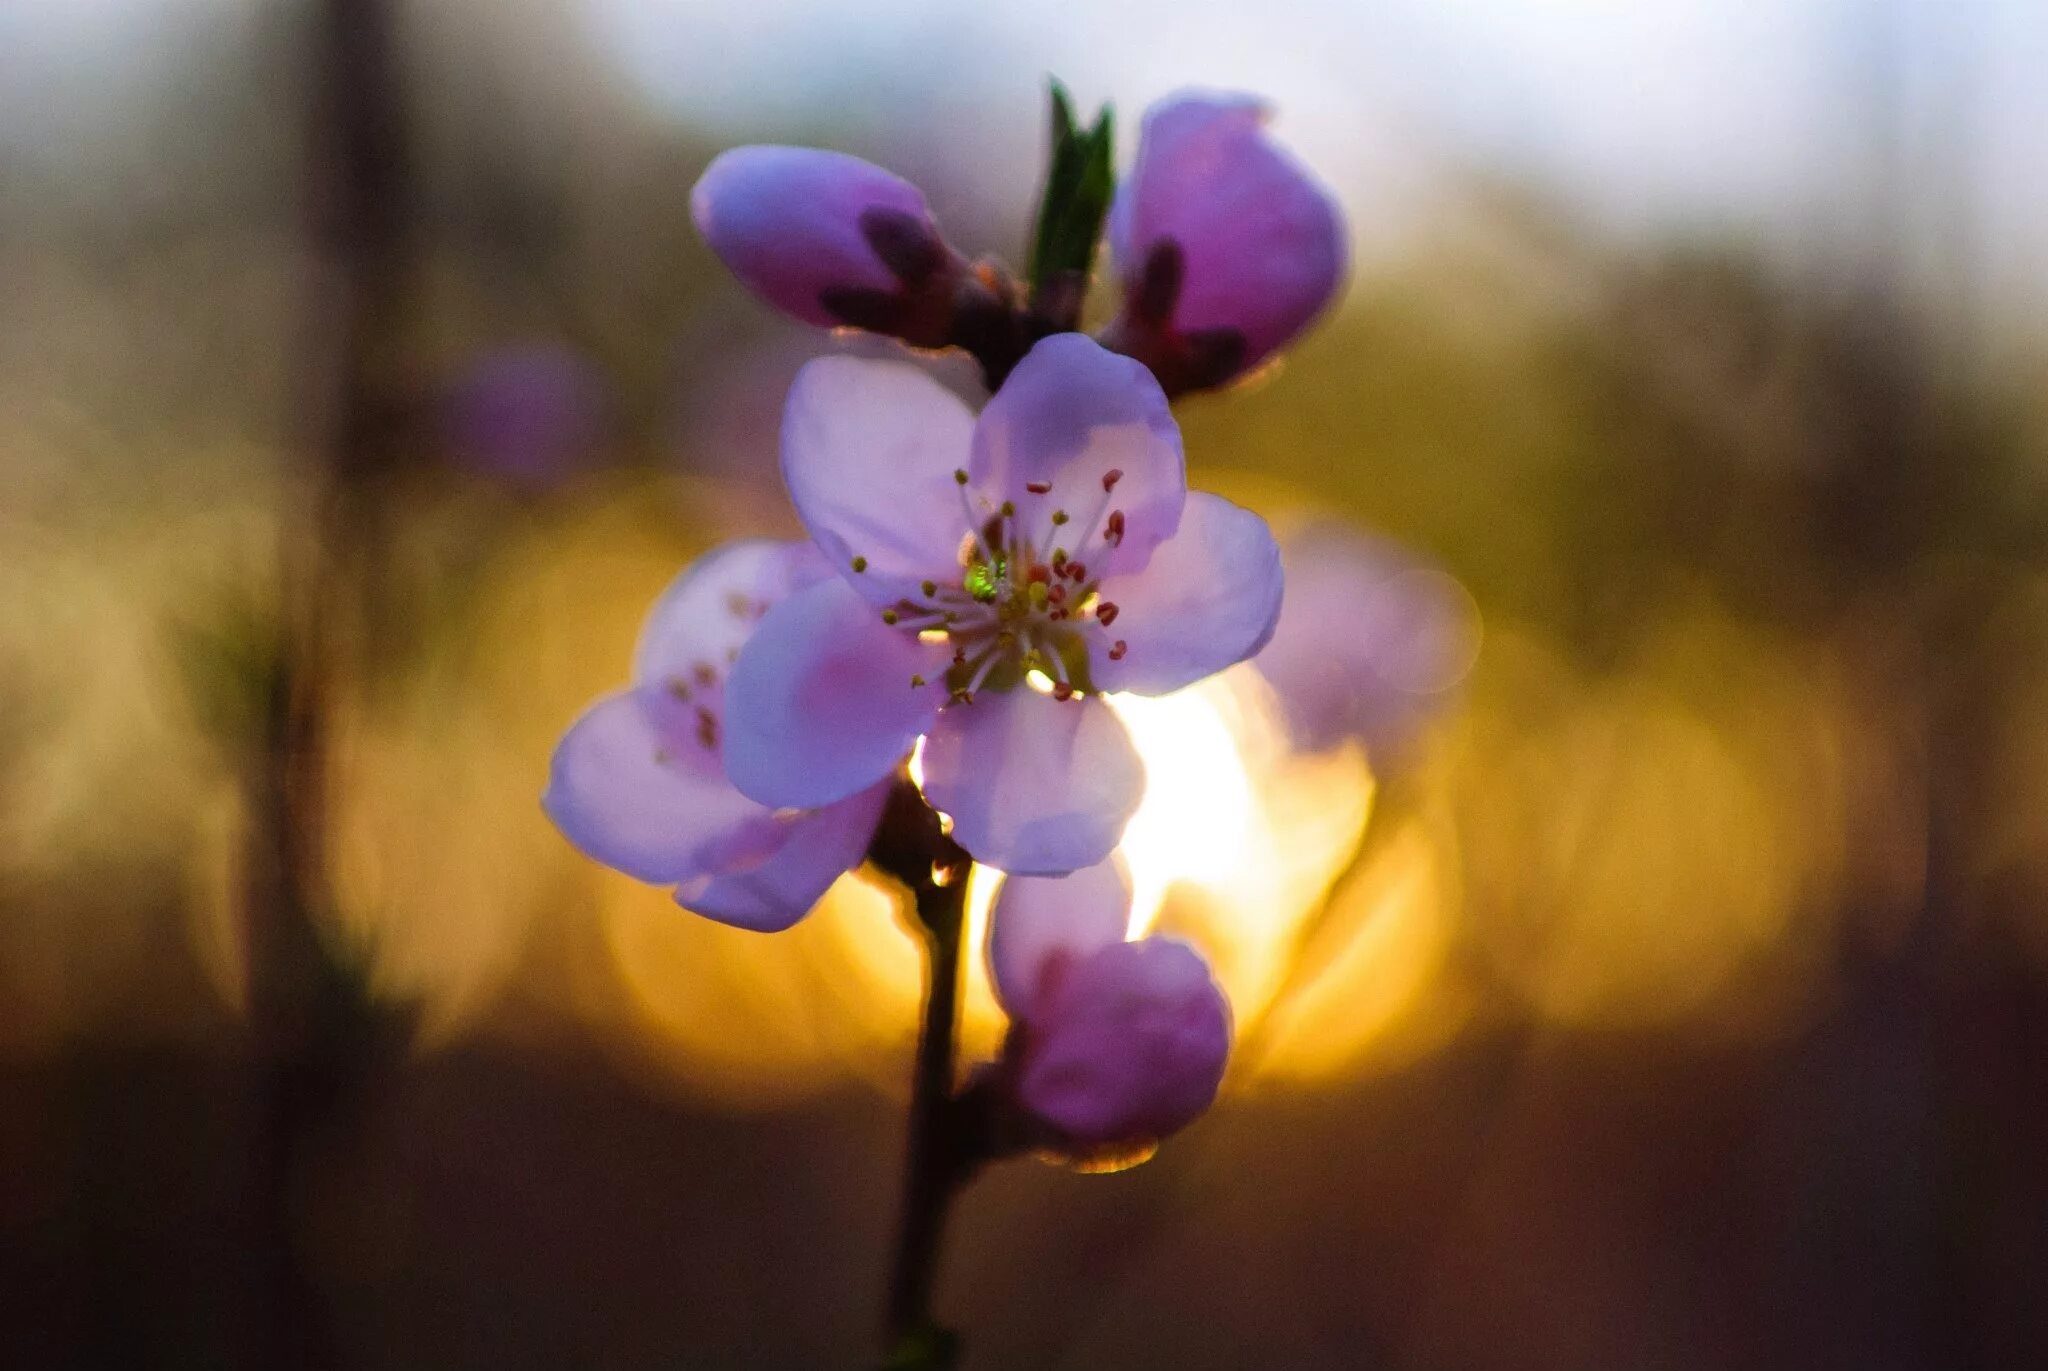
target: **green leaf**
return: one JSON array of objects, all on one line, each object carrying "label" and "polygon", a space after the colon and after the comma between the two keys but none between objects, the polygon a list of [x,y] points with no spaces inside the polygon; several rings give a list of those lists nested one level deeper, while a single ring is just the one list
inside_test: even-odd
[{"label": "green leaf", "polygon": [[1113,168],[1114,123],[1111,108],[1103,106],[1092,126],[1082,129],[1076,124],[1070,96],[1056,80],[1051,85],[1051,143],[1046,181],[1040,205],[1030,259],[1029,275],[1035,295],[1043,295],[1062,275],[1074,274],[1084,282],[1090,272],[1115,183]]},{"label": "green leaf", "polygon": [[1050,95],[1052,106],[1052,129],[1051,146],[1056,152],[1074,135],[1075,127],[1071,99],[1064,87],[1056,78],[1050,81]]}]

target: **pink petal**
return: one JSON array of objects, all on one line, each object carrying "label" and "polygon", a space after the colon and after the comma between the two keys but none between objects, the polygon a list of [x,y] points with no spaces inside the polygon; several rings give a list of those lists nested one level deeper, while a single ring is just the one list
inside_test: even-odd
[{"label": "pink petal", "polygon": [[[1155,547],[1176,531],[1187,491],[1181,437],[1158,381],[1144,364],[1108,351],[1082,334],[1063,332],[1036,343],[985,408],[973,433],[973,456],[968,468],[976,491],[995,508],[1012,501],[1026,529],[1036,529],[1090,565],[1133,570],[1143,566]],[[1124,531],[1117,546],[1104,546],[1100,533],[1113,510],[1122,512]],[[1070,520],[1055,530],[1052,514],[1063,509]]]},{"label": "pink petal", "polygon": [[724,777],[715,749],[665,731],[640,691],[626,691],[603,698],[574,723],[555,750],[542,806],[559,830],[587,856],[641,880],[664,885],[689,880],[738,860],[758,860],[781,841],[771,810],[741,795]]},{"label": "pink petal", "polygon": [[1104,946],[1055,980],[1026,1024],[1016,1092],[1022,1105],[1079,1149],[1154,1141],[1178,1131],[1203,1113],[1213,1101],[1227,1061],[1231,1035],[1229,1007],[1203,959],[1189,946],[1167,937]]},{"label": "pink petal", "polygon": [[733,926],[761,932],[781,932],[802,918],[842,874],[860,864],[874,832],[891,783],[885,782],[784,825],[782,845],[760,865],[730,874],[707,877],[686,884],[676,892],[677,902],[696,914]]},{"label": "pink petal", "polygon": [[710,683],[706,677],[723,678],[732,659],[768,610],[792,593],[831,575],[822,557],[809,542],[748,539],[725,543],[697,560],[671,583],[649,611],[636,649],[634,667],[636,681],[681,689],[687,695]]},{"label": "pink petal", "polygon": [[[1099,599],[1118,608],[1112,625],[1099,629],[1090,662],[1096,686],[1105,690],[1164,695],[1253,656],[1268,641],[1281,610],[1283,582],[1279,549],[1262,518],[1221,497],[1201,492],[1190,495],[1179,533],[1159,549],[1143,572],[1104,579]],[[1119,660],[1108,656],[1116,640],[1125,643]]]},{"label": "pink petal", "polygon": [[726,695],[724,762],[732,781],[745,794],[776,808],[817,808],[846,798],[887,777],[931,724],[943,699],[947,647],[922,643],[912,634],[883,624],[877,611],[846,582],[834,579],[798,592],[769,612],[748,641],[732,671]]},{"label": "pink petal", "polygon": [[927,579],[957,583],[959,546],[969,526],[954,473],[965,465],[976,421],[960,398],[911,364],[836,356],[817,359],[803,368],[789,392],[782,434],[782,469],[792,500],[809,533],[836,569],[877,606],[921,598],[920,583]]},{"label": "pink petal", "polygon": [[924,791],[931,804],[954,819],[953,837],[979,861],[1013,874],[1062,875],[1103,861],[1113,851],[1144,792],[1144,767],[1123,724],[1099,697],[1085,696],[1063,702],[1020,687],[947,708],[928,735],[923,756]]},{"label": "pink petal", "polygon": [[782,928],[799,918],[838,874],[859,862],[875,823],[885,786],[812,815],[788,816],[740,793],[727,777],[722,756],[728,666],[772,607],[802,585],[842,589],[812,545],[753,540],[728,544],[701,558],[674,581],[650,611],[637,654],[635,687],[601,701],[574,724],[557,749],[543,806],[566,836],[587,854],[644,881],[680,886],[679,898],[708,917],[752,929]]},{"label": "pink petal", "polygon": [[1070,969],[1077,960],[1105,946],[1123,941],[1131,913],[1132,887],[1128,866],[1118,853],[1107,860],[1063,877],[1009,876],[1004,880],[993,909],[988,944],[990,975],[999,1001],[1012,1016],[1028,1018],[1052,979]]}]

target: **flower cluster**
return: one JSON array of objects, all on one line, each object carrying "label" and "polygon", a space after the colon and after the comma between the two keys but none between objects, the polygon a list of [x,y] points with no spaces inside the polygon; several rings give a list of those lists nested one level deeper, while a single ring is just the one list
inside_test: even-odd
[{"label": "flower cluster", "polygon": [[[1108,208],[1108,238],[1124,297],[1122,309],[1100,336],[1107,346],[1145,362],[1169,394],[1224,385],[1273,357],[1318,317],[1336,294],[1348,264],[1342,220],[1331,198],[1264,130],[1269,108],[1253,97],[1190,91],[1164,100],[1146,114],[1134,167]],[[847,326],[893,336],[919,347],[963,346],[982,355],[994,381],[1037,334],[1059,326],[1020,310],[1021,290],[999,263],[985,258],[971,262],[945,240],[922,192],[893,174],[853,156],[815,149],[756,145],[729,151],[716,158],[692,192],[693,217],[707,242],[737,277],[769,303],[799,320],[825,327]]]},{"label": "flower cluster", "polygon": [[1282,606],[1281,553],[1262,518],[1218,496],[1191,491],[1169,394],[1222,384],[1275,354],[1328,304],[1344,271],[1342,228],[1328,197],[1263,134],[1264,107],[1245,98],[1191,95],[1167,101],[1147,117],[1134,171],[1108,207],[1109,237],[1126,300],[1098,341],[1046,313],[992,260],[970,262],[943,239],[923,195],[897,177],[844,154],[785,147],[740,148],[716,158],[693,191],[692,212],[707,241],[737,276],[770,303],[810,324],[864,328],[921,347],[966,346],[995,389],[978,413],[911,361],[835,356],[808,363],[787,395],[781,439],[781,474],[807,541],[728,543],[689,567],[650,612],[628,687],[593,704],[560,742],[543,804],[558,828],[588,855],[642,881],[672,887],[680,904],[706,917],[759,932],[788,928],[869,852],[893,788],[908,785],[914,753],[924,802],[947,818],[951,843],[1006,875],[988,950],[1012,1031],[997,1074],[1041,1141],[1074,1157],[1149,1144],[1195,1119],[1214,1096],[1229,1049],[1229,1009],[1200,955],[1173,939],[1126,940],[1131,889],[1116,848],[1145,788],[1144,767],[1106,693],[1171,693],[1260,653]]},{"label": "flower cluster", "polygon": [[[649,613],[630,685],[588,709],[559,744],[544,805],[559,829],[589,855],[643,881],[671,886],[687,909],[760,932],[788,928],[865,855],[888,794],[921,739],[922,792],[951,822],[951,838],[985,864],[1012,874],[995,929],[1032,916],[1002,912],[1092,889],[1079,875],[1109,861],[1144,791],[1143,765],[1104,692],[1169,693],[1254,655],[1272,634],[1283,597],[1279,550],[1261,518],[1217,496],[1187,492],[1179,434],[1151,372],[1075,333],[1042,340],[979,415],[912,365],[832,356],[809,363],[792,386],[783,434],[783,473],[809,542],[739,541],[712,551],[683,573]],[[1005,997],[1020,1025],[1022,1102],[1079,1150],[1126,1139],[1116,1118],[1183,1124],[1212,1096],[1227,1050],[1226,1012],[1202,961],[1186,946],[1155,940],[1096,953],[1067,975]],[[1076,1068],[1090,1058],[1125,1063],[1147,1041],[1206,1086],[1193,1110],[1144,1107],[1134,1088],[1174,1077],[1172,1069],[1091,1077]],[[1156,1015],[1203,1014],[1209,1031],[1168,1032]],[[1093,1089],[1097,1113],[1076,1112],[1074,1097]],[[1068,914],[1084,932],[1097,914],[1078,905]]]}]

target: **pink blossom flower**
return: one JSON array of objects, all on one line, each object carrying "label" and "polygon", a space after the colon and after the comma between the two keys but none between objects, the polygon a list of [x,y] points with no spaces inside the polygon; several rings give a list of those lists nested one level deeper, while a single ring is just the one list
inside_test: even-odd
[{"label": "pink blossom flower", "polygon": [[1330,521],[1310,526],[1282,544],[1289,589],[1278,627],[1254,664],[1273,689],[1295,743],[1306,750],[1324,750],[1352,737],[1364,743],[1376,766],[1396,761],[1470,668],[1477,652],[1480,629],[1477,610],[1459,582],[1398,546]]},{"label": "pink blossom flower", "polygon": [[824,327],[853,326],[894,335],[921,346],[943,345],[952,324],[951,287],[966,265],[941,237],[924,196],[908,182],[857,157],[824,150],[778,146],[748,146],[727,151],[713,160],[692,191],[692,215],[706,242],[739,279],[769,303],[803,321]]},{"label": "pink blossom flower", "polygon": [[475,357],[449,388],[444,415],[453,456],[467,467],[512,485],[542,487],[571,478],[584,468],[605,437],[608,415],[607,387],[599,370],[577,351],[559,344],[527,343],[490,350]]},{"label": "pink blossom flower", "polygon": [[1256,97],[1188,91],[1161,101],[1146,112],[1134,167],[1116,194],[1107,223],[1112,252],[1127,292],[1123,312],[1109,332],[1112,345],[1147,360],[1174,391],[1220,384],[1258,365],[1290,342],[1329,304],[1345,274],[1347,251],[1340,213],[1327,193],[1263,131],[1270,109]]},{"label": "pink blossom flower", "polygon": [[1131,895],[1128,873],[1115,857],[1064,878],[1009,877],[999,893],[991,924],[989,957],[996,990],[1015,1021],[1004,1061],[1015,1102],[1065,1149],[1082,1155],[1158,1141],[1191,1123],[1213,1102],[1226,1064],[1231,1036],[1229,1006],[1200,955],[1183,942],[1161,936],[1125,942]]},{"label": "pink blossom flower", "polygon": [[1253,655],[1265,642],[1278,615],[1282,584],[1278,550],[1262,519],[1217,496],[1187,493],[1180,436],[1151,372],[1075,333],[1039,341],[980,415],[913,366],[844,358],[818,359],[801,372],[789,396],[783,435],[783,475],[800,517],[837,577],[794,593],[764,617],[738,657],[727,690],[725,765],[739,791],[769,807],[807,809],[839,802],[889,775],[921,735],[925,795],[954,821],[954,838],[981,861],[1014,873],[1055,875],[1095,864],[1110,854],[1143,791],[1143,765],[1102,692],[1169,693]]},{"label": "pink blossom flower", "polygon": [[801,815],[782,814],[741,794],[728,780],[721,759],[731,663],[772,605],[832,575],[810,544],[749,540],[725,544],[686,569],[652,607],[636,654],[632,686],[598,700],[569,730],[556,749],[542,806],[563,834],[588,856],[645,882],[674,886],[677,902],[707,918],[756,931],[778,931],[801,919],[839,875],[862,862],[889,788],[882,780]]}]

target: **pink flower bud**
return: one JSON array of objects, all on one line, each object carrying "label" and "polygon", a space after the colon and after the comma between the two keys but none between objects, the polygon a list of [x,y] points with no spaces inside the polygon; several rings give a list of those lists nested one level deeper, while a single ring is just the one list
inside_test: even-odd
[{"label": "pink flower bud", "polygon": [[1230,1010],[1202,957],[1175,938],[1153,937],[1134,942],[1114,943],[1081,957],[1048,979],[1020,1030],[1015,1093],[1022,1107],[1055,1134],[1062,1145],[1082,1154],[1157,1141],[1185,1127],[1207,1109],[1218,1090],[1231,1042]]},{"label": "pink flower bud", "polygon": [[832,151],[780,146],[748,146],[726,151],[711,163],[692,191],[692,216],[708,244],[737,277],[765,300],[799,319],[823,327],[852,326],[901,337],[924,347],[942,344],[949,319],[950,285],[963,263],[940,236],[923,195],[913,185],[861,159]]},{"label": "pink flower bud", "polygon": [[1145,114],[1135,166],[1115,197],[1108,224],[1112,250],[1127,293],[1124,310],[1108,335],[1114,345],[1148,362],[1171,393],[1216,385],[1258,365],[1298,335],[1329,304],[1344,276],[1347,252],[1340,213],[1326,192],[1264,133],[1267,106],[1252,97],[1189,92],[1160,101]]}]

